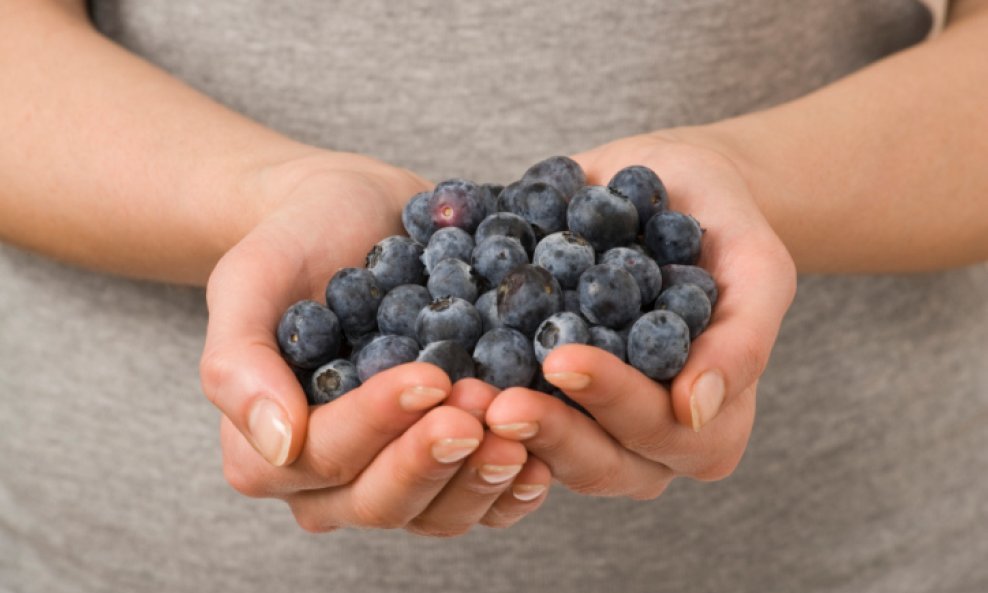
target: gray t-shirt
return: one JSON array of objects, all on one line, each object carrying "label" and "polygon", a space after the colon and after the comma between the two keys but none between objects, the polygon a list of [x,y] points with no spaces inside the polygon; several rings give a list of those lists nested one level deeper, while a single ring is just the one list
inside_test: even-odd
[{"label": "gray t-shirt", "polygon": [[[733,476],[717,484],[677,480],[662,498],[650,502],[582,497],[556,486],[542,509],[507,531],[479,528],[455,540],[420,538],[401,531],[343,531],[317,537],[300,531],[284,503],[240,497],[222,479],[217,413],[200,393],[196,369],[207,319],[201,291],[93,274],[0,245],[0,591],[238,591],[622,591],[978,592],[988,590],[988,364],[988,269],[982,266],[918,276],[804,277],[759,391],[759,411],[747,455]],[[666,126],[706,122],[795,98],[926,37],[932,19],[916,0],[711,0],[547,1],[355,0],[279,2],[268,0],[97,0],[93,17],[109,36],[228,105],[298,139],[333,148],[368,153],[436,179],[458,176],[508,183],[539,158]]]}]

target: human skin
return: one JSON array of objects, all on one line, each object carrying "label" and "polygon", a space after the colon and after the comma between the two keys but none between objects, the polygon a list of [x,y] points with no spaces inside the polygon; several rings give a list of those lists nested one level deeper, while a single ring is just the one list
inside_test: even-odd
[{"label": "human skin", "polygon": [[[738,208],[750,200],[775,232],[801,273],[900,273],[940,269],[988,260],[988,116],[983,107],[988,99],[988,1],[955,2],[948,28],[938,38],[889,57],[803,98],[760,112],[704,126],[674,129],[619,140],[573,157],[586,169],[591,183],[602,183],[627,164],[647,164],[660,173],[668,186],[672,208],[693,213],[706,228],[704,263],[721,286],[721,297],[708,330],[694,344],[687,364],[668,390],[599,351],[583,346],[565,346],[552,353],[544,363],[544,376],[595,416],[595,423],[552,398],[526,389],[506,389],[491,405],[485,418],[495,433],[524,442],[532,454],[547,462],[555,478],[572,489],[588,494],[650,498],[659,495],[677,475],[706,480],[728,477],[741,458],[753,423],[757,382],[766,363],[792,288],[780,254],[758,221],[746,217],[747,224],[723,220],[725,208]],[[748,251],[754,236],[763,240],[763,247]],[[746,237],[732,235],[750,224]],[[778,270],[762,267],[774,259]]]},{"label": "human skin", "polygon": [[[8,135],[0,147],[0,238],[67,262],[136,277],[193,284],[206,284],[210,317],[201,369],[204,391],[223,413],[224,472],[234,488],[248,495],[284,498],[304,528],[319,532],[347,525],[400,527],[435,536],[462,533],[476,523],[507,526],[539,506],[550,475],[579,492],[653,498],[678,474],[711,480],[729,475],[743,452],[754,415],[755,387],[794,289],[795,266],[801,271],[899,271],[939,268],[988,258],[988,171],[979,160],[986,152],[987,64],[977,58],[988,50],[985,2],[957,3],[952,24],[940,38],[875,64],[804,99],[726,122],[623,139],[576,156],[597,184],[627,164],[647,164],[663,173],[675,209],[691,210],[710,231],[704,262],[724,286],[715,317],[669,392],[599,351],[579,346],[560,347],[545,362],[546,375],[594,414],[597,424],[540,394],[516,388],[499,393],[475,380],[453,385],[431,365],[410,364],[383,374],[361,388],[366,397],[345,398],[310,413],[293,376],[278,356],[272,330],[282,310],[299,298],[317,298],[326,279],[340,266],[357,265],[372,243],[399,230],[400,203],[429,184],[411,173],[359,155],[334,153],[299,144],[230,111],[102,38],[88,24],[79,2],[0,0],[0,81],[0,127]],[[520,474],[492,486],[478,476],[483,465]],[[436,444],[443,460],[455,457],[447,445],[460,445],[467,458],[443,464],[433,453]],[[354,426],[339,437],[320,427]],[[701,375],[704,396],[692,398]],[[511,493],[537,495],[522,502]]]}]

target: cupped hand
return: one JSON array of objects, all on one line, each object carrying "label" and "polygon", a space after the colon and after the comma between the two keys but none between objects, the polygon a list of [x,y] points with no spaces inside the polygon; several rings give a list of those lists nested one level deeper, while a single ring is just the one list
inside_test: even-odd
[{"label": "cupped hand", "polygon": [[294,374],[279,353],[274,330],[285,308],[302,298],[322,301],[325,285],[338,267],[361,266],[368,249],[383,237],[401,232],[400,211],[407,198],[431,186],[413,174],[361,156],[330,153],[311,155],[256,172],[249,184],[258,199],[244,208],[256,221],[216,265],[207,285],[209,320],[200,370],[204,393],[222,412],[221,432],[225,475],[233,488],[249,496],[282,498],[289,504],[300,526],[310,531],[326,531],[346,526],[390,528],[404,527],[417,533],[443,535],[463,533],[478,523],[505,527],[536,508],[544,497],[525,500],[538,486],[549,483],[548,468],[527,454],[523,445],[485,432],[480,420],[496,392],[479,381],[462,381],[453,387],[441,369],[416,362],[383,372],[337,401],[311,410]]},{"label": "cupped hand", "polygon": [[593,415],[593,420],[556,398],[526,389],[510,389],[500,393],[488,409],[486,420],[495,434],[524,443],[532,455],[548,463],[554,478],[578,492],[645,499],[657,497],[677,475],[706,480],[721,479],[734,471],[746,447],[754,420],[757,383],[766,366],[783,317],[795,294],[795,267],[791,257],[761,213],[738,168],[725,154],[689,141],[674,132],[633,137],[615,142],[573,157],[585,168],[589,183],[604,185],[621,168],[639,163],[655,170],[668,188],[671,209],[693,215],[705,229],[700,265],[712,274],[720,292],[709,327],[693,342],[687,364],[669,386],[657,383],[605,351],[582,345],[563,346],[550,354],[542,367],[546,378]]}]

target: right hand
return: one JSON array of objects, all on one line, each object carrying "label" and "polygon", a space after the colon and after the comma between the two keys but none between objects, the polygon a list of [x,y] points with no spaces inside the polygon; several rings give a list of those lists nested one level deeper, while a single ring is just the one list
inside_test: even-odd
[{"label": "right hand", "polygon": [[[496,394],[493,388],[473,379],[450,385],[448,377],[436,367],[420,363],[403,365],[376,376],[338,401],[311,410],[294,375],[280,355],[273,330],[290,304],[305,298],[322,301],[325,285],[337,268],[361,265],[368,249],[381,238],[401,232],[400,211],[407,198],[431,186],[413,174],[358,155],[320,153],[258,172],[250,185],[259,197],[241,240],[223,256],[211,274],[207,287],[209,321],[200,370],[204,393],[223,413],[221,431],[225,477],[236,490],[248,496],[281,498],[289,504],[299,524],[308,531],[327,531],[346,526],[408,529],[420,534],[449,535],[464,533],[477,523],[506,527],[536,508],[545,497],[521,500],[539,486],[548,487],[549,470],[541,461],[528,457],[523,445],[485,432],[480,420]],[[518,469],[517,475],[498,480],[490,474]]]}]

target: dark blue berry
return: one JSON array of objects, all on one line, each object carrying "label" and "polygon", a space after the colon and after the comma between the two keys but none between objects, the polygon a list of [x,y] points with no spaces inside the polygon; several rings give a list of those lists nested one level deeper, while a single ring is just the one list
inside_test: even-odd
[{"label": "dark blue berry", "polygon": [[650,306],[661,291],[662,285],[662,276],[658,264],[650,257],[643,252],[626,247],[616,247],[605,252],[600,258],[600,263],[622,268],[629,272],[635,279],[641,294],[641,302],[643,306]]},{"label": "dark blue berry", "polygon": [[482,279],[470,265],[459,259],[445,259],[436,264],[427,282],[427,287],[430,294],[434,299],[442,297],[457,297],[472,303],[477,299],[481,289]]},{"label": "dark blue berry", "polygon": [[481,316],[483,324],[483,330],[485,333],[503,326],[497,314],[497,292],[495,288],[482,294],[474,304]]},{"label": "dark blue berry", "polygon": [[499,211],[497,203],[499,195],[504,188],[504,186],[499,184],[485,183],[481,185],[483,192],[483,201],[485,216],[489,216]]},{"label": "dark blue berry", "polygon": [[690,336],[691,340],[695,339],[707,326],[710,320],[711,312],[710,302],[703,289],[696,285],[687,283],[673,286],[668,288],[661,293],[655,303],[655,310],[667,310],[680,316],[686,323],[690,329]]},{"label": "dark blue berry", "polygon": [[380,372],[408,362],[415,361],[420,350],[415,340],[405,336],[393,335],[379,335],[359,351],[356,362],[358,376],[361,382],[365,382],[371,377]]},{"label": "dark blue berry", "polygon": [[405,205],[402,212],[402,223],[409,236],[421,244],[426,244],[433,233],[435,229],[429,208],[429,201],[433,192],[428,191],[415,194]]},{"label": "dark blue berry", "polygon": [[353,336],[347,336],[351,346],[351,351],[348,359],[355,364],[361,350],[369,343],[382,334],[376,331],[372,331],[364,334]]},{"label": "dark blue berry", "polygon": [[635,206],[639,216],[640,224],[643,228],[645,223],[655,214],[668,209],[668,194],[663,183],[653,170],[640,165],[632,165],[617,172],[608,184],[608,188],[612,191],[629,199]]},{"label": "dark blue berry", "polygon": [[416,322],[416,330],[419,343],[425,346],[433,342],[448,340],[456,340],[468,350],[473,348],[482,333],[483,324],[480,314],[471,303],[461,298],[453,297],[436,298],[432,303],[420,312]]},{"label": "dark blue berry", "polygon": [[533,259],[533,263],[548,270],[557,280],[562,288],[567,289],[575,288],[583,272],[595,263],[595,253],[593,247],[584,238],[577,234],[569,231],[563,231],[546,236],[540,241],[536,247]]},{"label": "dark blue berry", "polygon": [[442,369],[449,377],[451,382],[455,383],[461,379],[475,376],[474,362],[472,356],[459,342],[452,340],[444,340],[428,344],[419,354],[417,360],[435,365]]},{"label": "dark blue berry", "polygon": [[602,325],[615,329],[623,327],[640,313],[641,305],[640,291],[634,277],[625,269],[605,264],[599,264],[588,269],[580,278],[578,289],[582,314],[593,324]]},{"label": "dark blue berry", "polygon": [[285,311],[277,327],[277,340],[283,356],[288,362],[297,367],[310,369],[317,367],[336,356],[342,343],[342,335],[340,323],[334,312],[322,304],[309,300],[303,300],[294,304]]},{"label": "dark blue berry", "polygon": [[336,272],[327,285],[326,292],[326,301],[338,317],[343,330],[348,337],[367,333],[375,329],[377,320],[377,309],[386,292],[380,285],[373,273],[365,268],[342,268]]},{"label": "dark blue berry", "polygon": [[439,183],[435,188],[429,201],[429,209],[432,221],[436,228],[451,227],[458,227],[472,234],[476,228],[486,215],[485,200],[489,191],[474,183],[461,179],[451,179]]},{"label": "dark blue berry", "polygon": [[517,239],[525,249],[527,254],[531,255],[535,249],[536,241],[535,234],[530,224],[522,217],[511,212],[498,212],[488,216],[478,227],[474,236],[476,244],[482,243],[485,239],[495,236],[507,236]]},{"label": "dark blue berry", "polygon": [[599,252],[633,242],[637,237],[639,226],[637,210],[630,200],[612,192],[608,188],[601,186],[585,186],[577,192],[570,203],[567,215],[568,229],[581,235]]},{"label": "dark blue berry", "polygon": [[386,292],[397,286],[404,284],[420,284],[424,281],[425,271],[422,261],[423,246],[407,236],[395,235],[384,239],[375,245],[368,253],[366,259],[366,267],[373,273],[381,288]]},{"label": "dark blue berry", "polygon": [[578,290],[572,289],[574,290],[563,290],[563,310],[569,312],[576,313],[582,317],[582,312],[580,308],[579,295]]},{"label": "dark blue berry", "polygon": [[473,266],[477,273],[487,281],[488,285],[495,286],[511,271],[521,265],[529,263],[528,256],[524,248],[518,240],[512,237],[504,236],[492,236],[479,242],[473,251]]},{"label": "dark blue berry", "polygon": [[653,311],[643,315],[633,326],[629,335],[627,347],[628,361],[637,369],[654,380],[663,381],[673,379],[685,365],[689,352],[690,342],[688,325],[677,315],[667,311]]},{"label": "dark blue berry", "polygon": [[645,244],[659,265],[676,264],[694,265],[699,258],[701,249],[702,230],[698,222],[691,216],[672,211],[657,213],[645,224]]},{"label": "dark blue berry", "polygon": [[663,286],[666,288],[677,285],[689,283],[698,285],[706,294],[711,303],[711,307],[715,307],[719,296],[718,289],[712,276],[704,269],[698,266],[673,264],[669,264],[660,267],[663,278]]},{"label": "dark blue berry", "polygon": [[499,199],[499,208],[503,211],[508,211],[519,215],[531,225],[537,238],[566,229],[566,220],[567,202],[555,188],[540,181],[523,181],[511,183],[504,188]]},{"label": "dark blue berry", "polygon": [[626,352],[625,339],[615,330],[602,326],[594,326],[589,329],[590,335],[590,339],[589,344],[609,352],[623,361],[626,361]]},{"label": "dark blue berry", "polygon": [[524,174],[522,179],[528,181],[540,181],[552,186],[558,191],[565,201],[569,202],[578,190],[586,184],[586,176],[580,165],[569,157],[563,156],[553,156],[532,165]]},{"label": "dark blue berry", "polygon": [[355,365],[347,359],[336,359],[320,367],[314,371],[309,379],[309,387],[306,391],[309,405],[320,405],[328,403],[338,398],[359,386],[360,382]]},{"label": "dark blue berry", "polygon": [[574,343],[581,344],[587,344],[590,340],[590,332],[584,320],[577,314],[566,312],[561,312],[552,315],[542,322],[536,331],[533,343],[535,355],[539,363],[543,363],[550,352],[561,345]]},{"label": "dark blue berry", "polygon": [[484,334],[477,343],[473,351],[473,356],[476,368],[477,378],[500,389],[516,386],[528,386],[535,375],[538,368],[531,341],[518,331],[508,328],[498,328]]},{"label": "dark blue berry", "polygon": [[531,336],[542,321],[549,316],[562,310],[562,292],[556,280],[546,269],[529,264],[517,267],[504,278],[497,288],[497,308],[499,318],[505,325],[519,330],[527,336]]},{"label": "dark blue berry", "polygon": [[377,324],[381,333],[388,334],[403,335],[416,339],[415,323],[419,312],[431,302],[432,298],[427,288],[421,285],[407,284],[398,286],[386,294],[379,306],[377,313]]},{"label": "dark blue berry", "polygon": [[445,259],[458,259],[467,263],[471,263],[471,256],[474,246],[474,238],[467,232],[457,227],[447,227],[438,230],[433,234],[423,252],[422,259],[427,273],[431,274],[436,264]]}]

